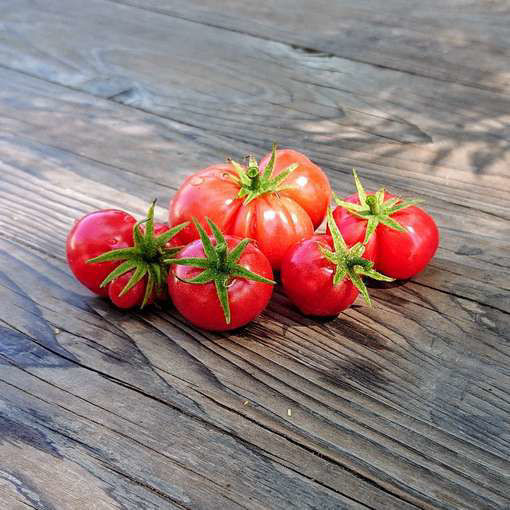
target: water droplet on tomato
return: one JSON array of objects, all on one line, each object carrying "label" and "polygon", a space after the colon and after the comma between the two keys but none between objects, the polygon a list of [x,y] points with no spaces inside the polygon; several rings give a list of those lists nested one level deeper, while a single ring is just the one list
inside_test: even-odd
[{"label": "water droplet on tomato", "polygon": [[190,181],[191,185],[197,186],[203,183],[204,179],[200,177],[193,177]]}]

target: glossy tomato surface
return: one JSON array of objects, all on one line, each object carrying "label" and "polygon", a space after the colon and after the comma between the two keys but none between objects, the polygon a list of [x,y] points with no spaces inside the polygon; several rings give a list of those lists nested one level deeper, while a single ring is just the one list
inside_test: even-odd
[{"label": "glossy tomato surface", "polygon": [[[398,279],[407,279],[422,271],[434,255],[438,247],[439,241],[439,232],[436,224],[432,217],[419,207],[411,206],[392,214],[391,218],[397,221],[406,231],[400,232],[380,223],[368,242],[364,257],[374,261],[376,270],[388,276]],[[363,242],[365,236],[367,221],[352,214],[342,207],[337,207],[332,213],[342,235],[350,247],[357,242]],[[354,194],[343,200],[353,203],[359,203],[358,195]],[[396,197],[391,194],[385,193],[385,200]]]},{"label": "glossy tomato surface", "polygon": [[[313,164],[307,157],[295,151],[278,149],[273,173],[274,177],[293,162],[299,165],[285,180],[285,185],[294,188],[276,192],[270,192],[260,195],[245,206],[242,199],[237,198],[240,191],[240,185],[236,183],[237,173],[231,164],[213,165],[187,178],[171,201],[169,209],[169,224],[174,225],[190,220],[194,217],[210,232],[204,217],[210,218],[224,233],[241,237],[249,237],[256,240],[261,250],[269,259],[274,269],[279,269],[284,254],[289,247],[298,241],[312,235],[315,229],[322,221],[325,215],[331,192],[327,177],[318,166]],[[198,234],[191,224],[175,238],[178,243],[185,244],[197,238]],[[262,171],[271,155],[267,155],[262,161],[260,167]]]},{"label": "glossy tomato surface", "polygon": [[[278,175],[283,170],[295,163],[299,165],[289,176],[285,181],[285,185],[290,188],[280,192],[280,195],[290,198],[301,206],[309,216],[313,224],[315,230],[320,226],[325,217],[327,208],[329,206],[331,198],[331,189],[329,181],[326,175],[319,166],[315,164],[305,155],[297,151],[290,149],[281,149],[276,152],[277,155],[273,171],[273,175]],[[261,160],[260,167],[263,172],[271,157],[271,152]]]},{"label": "glossy tomato surface", "polygon": [[[246,324],[258,316],[268,304],[273,289],[272,285],[236,277],[232,279],[228,286],[228,295],[231,313],[231,323],[227,323],[213,282],[202,284],[193,284],[187,283],[181,280],[193,278],[202,272],[202,268],[180,265],[173,265],[169,271],[168,282],[168,289],[171,299],[178,310],[189,322],[203,329],[221,331],[238,328]],[[269,261],[253,243],[249,243],[237,263],[243,267],[265,278],[272,279],[273,275]],[[204,257],[204,251],[200,240],[196,240],[185,247],[176,258]],[[229,251],[240,242],[239,238],[225,235]],[[216,242],[211,238],[212,244]]]},{"label": "glossy tomato surface", "polygon": [[[162,223],[154,222],[153,230],[155,238],[156,237],[170,230],[170,227],[166,224]],[[179,242],[174,236],[164,245],[165,249],[175,248],[180,246]],[[144,224],[141,224],[140,227],[142,234],[145,233],[145,228]]]},{"label": "glossy tomato surface", "polygon": [[319,244],[330,250],[334,249],[331,237],[327,235],[316,235],[300,242],[288,250],[283,260],[281,271],[281,279],[284,290],[290,300],[304,315],[321,316],[335,316],[350,306],[355,300],[359,292],[348,278],[333,286],[333,278],[336,266],[321,254]]},{"label": "glossy tomato surface", "polygon": [[111,282],[108,286],[108,295],[113,304],[122,309],[129,309],[141,305],[145,293],[147,278],[143,278],[130,289],[122,296],[119,295],[128,282],[134,271],[129,271]]},{"label": "glossy tomato surface", "polygon": [[102,296],[108,296],[108,288],[100,288],[101,283],[111,271],[117,267],[123,261],[115,261],[87,264],[87,260],[105,253],[111,250],[133,246],[133,228],[136,221],[134,217],[127,213],[119,210],[110,209],[96,211],[89,214],[76,221],[68,235],[66,245],[67,260],[72,272],[79,281],[93,292]]}]

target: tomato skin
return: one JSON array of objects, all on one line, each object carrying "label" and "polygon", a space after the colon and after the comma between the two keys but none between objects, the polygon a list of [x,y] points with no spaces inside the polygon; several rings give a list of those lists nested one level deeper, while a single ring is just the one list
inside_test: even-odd
[{"label": "tomato skin", "polygon": [[[413,205],[392,214],[391,218],[395,220],[406,229],[403,233],[381,224],[378,225],[374,233],[367,244],[366,252],[363,256],[375,262],[375,269],[390,277],[397,279],[408,279],[422,271],[434,255],[439,245],[439,231],[433,218],[422,209]],[[337,207],[333,214],[336,223],[346,242],[350,246],[359,241],[364,241],[367,221],[350,214],[345,208]],[[343,200],[354,203],[360,203],[357,194],[348,197]],[[396,196],[385,192],[384,199],[387,200]]]},{"label": "tomato skin", "polygon": [[276,269],[280,268],[283,257],[288,248],[297,242],[313,235],[313,225],[309,217],[299,204],[287,197],[283,196],[278,197],[273,194],[267,194],[254,200],[239,210],[234,223],[230,229],[231,234],[242,238],[246,237],[257,240],[257,245],[269,260],[272,267]]},{"label": "tomato skin", "polygon": [[[167,224],[159,223],[155,222],[153,227],[154,235],[156,237],[164,233],[169,231],[171,229]],[[178,240],[174,236],[164,245],[165,249],[169,249],[176,248],[181,246]],[[145,231],[144,225],[140,225],[143,234]]]},{"label": "tomato skin", "polygon": [[346,278],[336,285],[333,285],[333,278],[335,271],[335,265],[322,255],[319,249],[319,245],[324,245],[328,250],[333,250],[333,241],[329,235],[315,235],[312,237],[304,240],[291,247],[286,253],[282,264],[281,279],[284,290],[291,302],[305,315],[318,316],[335,316],[350,306],[358,296],[359,292],[350,280]]},{"label": "tomato skin", "polygon": [[[276,159],[273,171],[273,175],[278,175],[283,170],[292,164],[297,163],[298,167],[291,173],[285,181],[285,185],[291,186],[292,188],[280,192],[280,195],[288,197],[295,201],[306,211],[313,223],[314,230],[318,228],[324,220],[331,198],[331,188],[328,178],[319,166],[315,164],[305,155],[297,151],[290,149],[281,149],[276,151]],[[260,167],[263,171],[271,157],[271,153],[269,153],[261,159]]]},{"label": "tomato skin", "polygon": [[[170,202],[169,211],[169,224],[173,225],[196,218],[206,229],[209,234],[210,230],[204,220],[208,216],[225,234],[242,237],[249,237],[256,240],[262,252],[269,258],[273,269],[279,269],[285,251],[296,242],[312,235],[315,228],[323,221],[330,198],[331,189],[326,175],[304,155],[288,149],[276,151],[276,161],[273,175],[277,175],[286,167],[295,162],[300,165],[284,181],[285,185],[294,186],[295,189],[266,193],[255,198],[246,205],[237,197],[241,186],[235,182],[237,174],[232,164],[212,165],[188,177]],[[176,242],[184,245],[198,238],[197,230],[191,224],[175,237]],[[265,167],[269,158],[266,155],[259,166],[261,170]]]},{"label": "tomato skin", "polygon": [[[246,324],[258,316],[267,305],[272,294],[272,285],[236,277],[228,287],[228,293],[231,315],[231,323],[227,323],[213,282],[202,284],[190,284],[180,280],[194,277],[203,272],[202,268],[180,265],[174,265],[169,269],[168,284],[169,294],[178,311],[192,324],[206,330],[221,331],[236,329]],[[269,261],[257,247],[251,242],[243,252],[238,262],[243,267],[268,279],[272,279],[273,275]],[[205,254],[200,239],[190,243],[178,254],[177,258],[199,257],[203,258]],[[241,240],[232,236],[224,236],[229,250],[233,249]],[[215,240],[211,237],[212,244],[216,244]]]},{"label": "tomato skin", "polygon": [[[333,217],[347,245],[350,247],[359,242],[363,244],[366,230],[366,221],[362,220],[341,207],[336,207],[333,212]],[[372,237],[365,246],[365,252],[363,253],[363,257],[374,262],[375,264],[376,254],[376,247],[375,236]],[[345,201],[355,203],[360,203],[357,194],[354,194],[344,199]],[[329,225],[326,229],[328,236],[330,232]]]},{"label": "tomato skin", "polygon": [[[210,234],[210,229],[205,221],[205,217],[210,218],[220,229],[224,233],[229,233],[230,226],[242,204],[241,200],[236,198],[240,188],[234,181],[237,175],[231,164],[216,164],[208,167],[186,178],[175,195],[170,201],[169,210],[169,225],[179,224],[191,220],[194,216]],[[185,245],[198,238],[198,234],[192,223],[182,230],[174,239]]]},{"label": "tomato skin", "polygon": [[[119,295],[133,274],[133,271],[129,271],[123,274],[111,282],[108,286],[108,295],[113,304],[122,309],[129,309],[141,305],[145,292],[147,282],[147,278],[145,277],[137,283],[122,296]],[[147,304],[152,304],[154,301],[154,295],[152,295]]]},{"label": "tomato skin", "polygon": [[74,275],[83,285],[96,294],[103,296],[108,296],[108,287],[100,288],[101,283],[113,269],[120,265],[123,261],[116,261],[87,264],[87,260],[114,249],[125,248],[133,246],[133,228],[136,221],[134,217],[127,213],[119,210],[111,209],[107,210],[99,210],[88,214],[76,221],[68,235],[66,245],[66,251],[68,263]]}]

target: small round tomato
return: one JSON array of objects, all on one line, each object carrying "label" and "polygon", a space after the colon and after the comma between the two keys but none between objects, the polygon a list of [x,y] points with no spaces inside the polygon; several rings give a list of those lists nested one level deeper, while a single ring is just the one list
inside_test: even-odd
[{"label": "small round tomato", "polygon": [[439,242],[439,231],[433,218],[415,204],[419,202],[415,200],[403,200],[383,190],[373,193],[366,193],[354,171],[358,193],[337,201],[338,205],[333,214],[339,229],[349,246],[361,241],[366,244],[365,257],[375,262],[375,269],[397,279],[408,279],[424,269],[436,252]]},{"label": "small round tomato", "polygon": [[[128,271],[112,281],[108,286],[108,295],[113,304],[122,309],[129,309],[141,305],[143,301],[146,289],[147,281],[147,277],[145,277],[139,281],[122,295],[121,294],[124,288],[128,283],[134,272],[132,271]],[[146,304],[152,304],[155,300],[155,292],[153,291]]]},{"label": "small round tomato", "polygon": [[350,306],[361,292],[366,301],[370,304],[370,299],[366,288],[362,280],[362,275],[385,281],[392,281],[392,279],[373,271],[373,262],[363,258],[365,248],[360,242],[349,248],[343,239],[334,222],[332,215],[328,212],[328,225],[330,229],[331,235],[317,235],[296,244],[287,251],[282,264],[281,279],[284,290],[291,302],[297,306],[304,315],[321,316],[335,316]]},{"label": "small round tomato", "polygon": [[298,243],[287,252],[282,264],[281,279],[284,290],[292,303],[296,305],[303,314],[317,316],[334,316],[350,306],[358,296],[359,292],[350,279],[344,278],[337,286],[332,283],[335,270],[335,265],[322,255],[319,247],[322,246],[330,250],[333,248],[333,242],[331,237],[326,235],[316,235]]},{"label": "small round tomato", "polygon": [[155,200],[149,208],[146,219],[138,223],[131,215],[122,211],[114,210],[97,211],[85,216],[75,223],[68,236],[67,243],[67,256],[69,264],[77,279],[95,293],[104,296],[109,295],[112,301],[120,308],[130,308],[138,304],[143,308],[144,304],[152,303],[155,298],[164,298],[167,274],[166,266],[161,260],[175,255],[181,248],[174,245],[173,237],[184,228],[186,224],[179,225],[172,228],[154,222]]},{"label": "small round tomato", "polygon": [[214,224],[209,223],[214,234],[210,239],[198,222],[195,224],[200,233],[200,239],[188,244],[174,259],[167,261],[172,264],[168,277],[168,288],[169,294],[176,308],[189,322],[203,329],[221,331],[239,328],[257,317],[267,305],[272,294],[273,274],[269,261],[253,242],[247,239],[243,240],[232,236],[223,236]]},{"label": "small round tomato", "polygon": [[[187,178],[171,201],[169,208],[169,224],[175,224],[195,218],[209,231],[205,218],[209,217],[225,233],[233,236],[250,238],[256,240],[260,249],[268,258],[274,269],[279,269],[283,257],[287,249],[300,240],[310,236],[323,220],[330,198],[331,191],[328,179],[324,172],[304,155],[292,150],[277,150],[273,146],[273,152],[265,157],[258,166],[254,158],[250,158],[247,169],[232,160],[229,164],[212,165]],[[191,225],[176,236],[176,241],[185,245],[199,236]]]},{"label": "small round tomato", "polygon": [[92,265],[87,263],[88,260],[115,249],[126,248],[133,245],[133,228],[136,222],[135,218],[129,214],[119,210],[111,209],[107,210],[99,210],[88,214],[76,221],[67,238],[66,249],[68,263],[75,277],[79,281],[93,292],[102,296],[107,296],[109,290],[105,287],[101,289],[101,282],[122,262],[117,260],[107,261]]},{"label": "small round tomato", "polygon": [[[159,236],[159,235],[170,231],[171,229],[167,224],[154,222],[154,236]],[[179,240],[175,237],[173,237],[163,246],[167,250],[171,250],[177,248],[182,248],[182,245],[179,244]],[[142,232],[145,232],[143,224],[142,226],[141,224]]]}]

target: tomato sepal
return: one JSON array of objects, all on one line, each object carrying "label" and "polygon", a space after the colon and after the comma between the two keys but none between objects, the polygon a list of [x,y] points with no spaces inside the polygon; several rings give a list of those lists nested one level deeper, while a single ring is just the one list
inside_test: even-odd
[{"label": "tomato sepal", "polygon": [[[123,296],[147,275],[147,282],[143,300],[140,306],[141,309],[146,305],[155,287],[160,290],[164,287],[168,274],[162,259],[173,256],[180,251],[181,247],[166,248],[165,245],[176,235],[187,226],[189,222],[182,223],[163,233],[156,236],[154,234],[154,212],[156,201],[155,199],[149,207],[146,218],[135,223],[133,229],[134,246],[109,251],[98,256],[87,260],[87,264],[91,264],[117,260],[125,260],[108,274],[100,284],[100,288],[104,288],[114,280],[130,270],[134,272],[119,294],[119,298]],[[140,228],[141,224],[146,224],[144,234]]]},{"label": "tomato sepal", "polygon": [[276,144],[273,144],[271,157],[262,174],[261,175],[257,161],[253,156],[249,156],[247,169],[234,160],[229,160],[238,175],[236,178],[240,188],[237,198],[244,198],[243,205],[246,205],[258,197],[264,194],[278,192],[290,188],[290,186],[285,186],[283,181],[299,166],[296,162],[283,169],[277,176],[272,177],[273,170],[276,158]]},{"label": "tomato sepal", "polygon": [[366,276],[381,281],[391,282],[395,280],[378,272],[373,269],[374,262],[362,257],[366,247],[359,242],[349,248],[342,236],[332,214],[331,207],[327,208],[327,221],[331,237],[333,241],[333,246],[334,250],[330,250],[322,244],[318,243],[319,250],[323,256],[335,265],[335,272],[333,278],[333,285],[339,285],[345,278],[349,279],[362,295],[368,306],[372,306],[370,296],[361,276]]},{"label": "tomato sepal", "polygon": [[385,192],[384,188],[379,189],[374,195],[367,195],[355,170],[353,168],[353,174],[358,195],[359,204],[349,202],[339,199],[334,195],[334,199],[337,205],[347,210],[353,215],[367,220],[367,226],[363,243],[366,244],[370,239],[374,233],[378,225],[382,224],[390,228],[401,232],[405,231],[404,227],[397,221],[390,216],[395,213],[406,208],[417,205],[424,201],[421,199],[409,199],[403,200],[399,198],[390,198],[384,201]]}]

